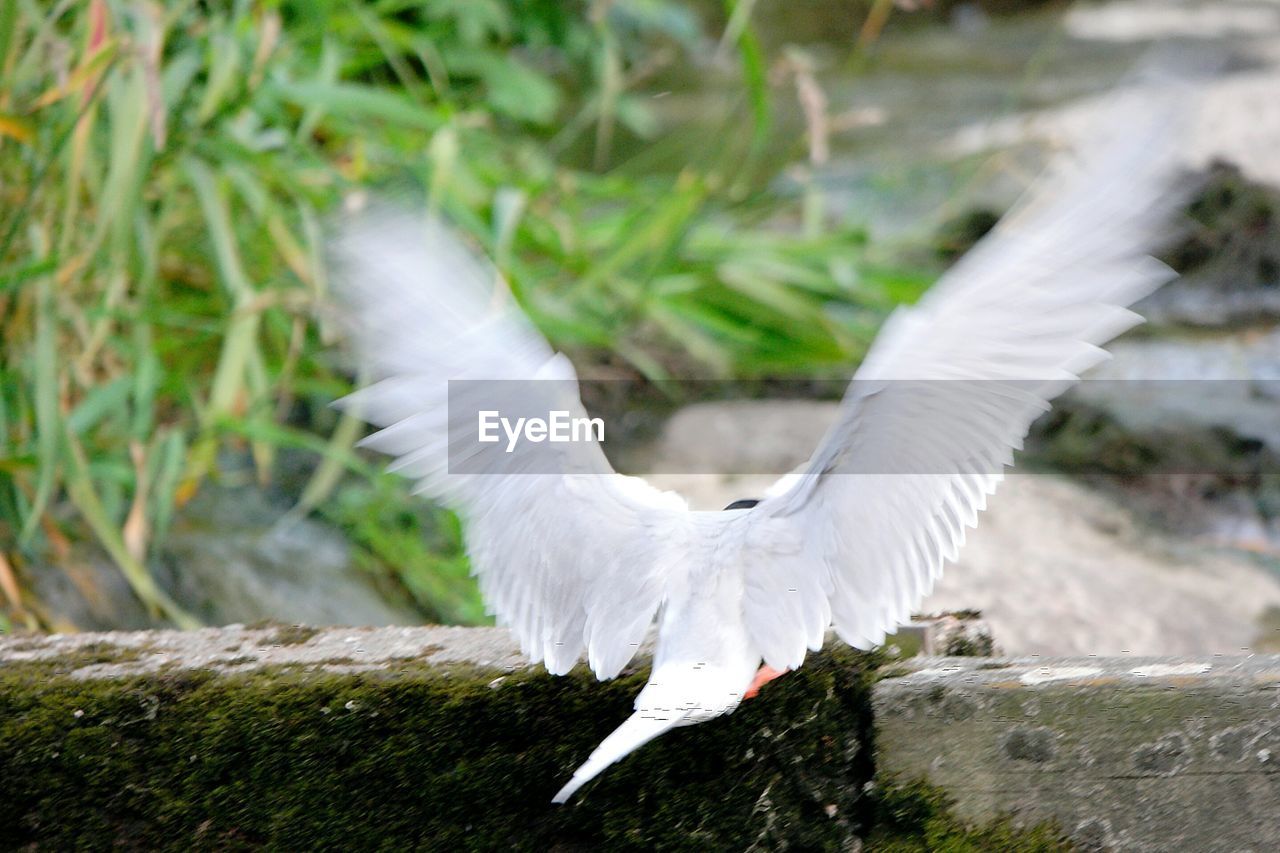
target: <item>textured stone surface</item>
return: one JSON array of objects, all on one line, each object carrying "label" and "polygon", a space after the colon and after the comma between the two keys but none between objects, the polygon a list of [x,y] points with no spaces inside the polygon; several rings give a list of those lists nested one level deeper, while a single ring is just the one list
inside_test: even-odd
[{"label": "textured stone surface", "polygon": [[284,665],[300,665],[337,673],[373,670],[408,661],[428,665],[462,664],[505,672],[531,668],[505,629],[438,626],[416,627],[325,627],[265,624],[252,626],[234,625],[190,631],[175,630],[39,635],[0,635],[0,665],[68,661],[81,663],[69,671],[76,678],[112,678],[152,674],[165,670],[200,669],[234,673]]},{"label": "textured stone surface", "polygon": [[1280,656],[1206,656],[1202,658],[917,659],[903,668],[906,672],[878,682],[873,697],[877,743],[877,775],[882,782],[925,779],[954,797],[960,817],[978,821],[1009,813],[1026,822],[1054,820],[1085,848],[1147,851],[1276,849],[1280,842]]}]

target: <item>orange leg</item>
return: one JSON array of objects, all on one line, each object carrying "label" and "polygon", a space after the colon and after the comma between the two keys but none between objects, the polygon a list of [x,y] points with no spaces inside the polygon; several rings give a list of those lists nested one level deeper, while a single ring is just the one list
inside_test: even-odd
[{"label": "orange leg", "polygon": [[779,671],[767,665],[762,665],[756,674],[747,690],[744,694],[744,699],[754,698],[758,694],[761,687],[768,682],[777,678],[785,674],[788,670]]}]

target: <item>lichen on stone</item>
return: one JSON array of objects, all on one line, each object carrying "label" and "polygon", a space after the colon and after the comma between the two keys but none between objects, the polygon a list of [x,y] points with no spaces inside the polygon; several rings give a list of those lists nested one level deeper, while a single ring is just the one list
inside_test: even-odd
[{"label": "lichen on stone", "polygon": [[953,814],[950,800],[943,792],[920,781],[886,787],[872,794],[874,825],[863,849],[877,853],[986,853],[991,850],[1006,853],[1057,853],[1076,849],[1059,828],[1047,822],[1028,827],[1019,825],[1010,817],[1002,817],[983,826],[972,826],[957,819]]}]

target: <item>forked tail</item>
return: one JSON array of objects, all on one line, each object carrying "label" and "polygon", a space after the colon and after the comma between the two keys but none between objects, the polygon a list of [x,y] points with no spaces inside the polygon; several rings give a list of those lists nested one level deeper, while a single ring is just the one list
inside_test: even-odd
[{"label": "forked tail", "polygon": [[685,715],[679,711],[657,712],[647,710],[636,712],[604,739],[553,798],[552,803],[563,804],[581,787],[611,765],[665,732],[681,723]]}]

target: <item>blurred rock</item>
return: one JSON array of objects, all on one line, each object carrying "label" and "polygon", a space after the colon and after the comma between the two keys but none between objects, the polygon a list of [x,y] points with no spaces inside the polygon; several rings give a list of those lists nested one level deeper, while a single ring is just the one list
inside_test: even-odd
[{"label": "blurred rock", "polygon": [[1233,653],[1250,648],[1259,635],[1263,614],[1280,600],[1280,581],[1253,554],[1216,547],[1200,539],[1148,528],[1118,498],[1090,491],[1086,486],[1048,475],[1012,474],[994,498],[955,565],[949,568],[925,604],[926,609],[951,610],[969,606],[981,610],[1003,650],[1010,654],[1166,654]]},{"label": "blurred rock", "polygon": [[975,609],[932,615],[917,615],[884,640],[884,648],[891,657],[910,657],[915,655],[961,657],[988,657],[999,654],[990,626]]},{"label": "blurred rock", "polygon": [[[252,623],[268,620],[319,625],[418,625],[424,620],[399,589],[380,587],[374,577],[357,569],[350,546],[339,532],[313,519],[286,519],[286,508],[276,505],[261,491],[251,486],[231,489],[207,486],[196,499],[182,509],[151,568],[159,585],[186,609],[206,624]],[[166,621],[147,613],[114,563],[93,544],[79,543],[56,565],[33,566],[27,575],[51,625],[58,630],[117,630],[168,626]]]},{"label": "blurred rock", "polygon": [[[1162,255],[1181,276],[1139,304],[1137,310],[1153,324],[1169,324],[1196,327],[1218,327],[1248,325],[1280,319],[1280,190],[1248,179],[1237,166],[1218,159],[1209,167],[1204,185],[1188,207],[1188,233]],[[1270,353],[1273,373],[1279,370],[1275,352]]]},{"label": "blurred rock", "polygon": [[[1248,179],[1236,165],[1216,159],[1202,175],[1203,185],[1187,205],[1183,235],[1159,252],[1162,259],[1178,272],[1179,276],[1134,307],[1153,326],[1236,329],[1280,320],[1280,189]],[[949,263],[957,260],[1000,221],[996,211],[988,207],[973,207],[942,222],[931,241],[938,255]],[[1274,349],[1266,354],[1274,377],[1277,363]]]},{"label": "blurred rock", "polygon": [[235,489],[206,488],[182,513],[166,541],[158,575],[175,599],[209,625],[275,620],[320,625],[405,625],[421,623],[422,617],[407,603],[396,603],[394,591],[377,589],[373,575],[362,573],[353,563],[351,546],[339,532],[316,520],[287,518],[285,509],[272,504],[259,489],[247,487]]},{"label": "blurred rock", "polygon": [[1214,39],[1234,36],[1245,38],[1274,33],[1280,30],[1280,9],[1255,2],[1231,0],[1121,0],[1119,2],[1076,4],[1071,7],[1064,21],[1067,31],[1076,38],[1096,40],[1147,42],[1158,39]]},{"label": "blurred rock", "polygon": [[[1219,430],[1217,443],[1234,455],[1265,448],[1280,454],[1280,329],[1261,329],[1210,336],[1173,335],[1122,340],[1109,347],[1113,356],[1087,378],[1065,400],[1067,406],[1086,404],[1106,410],[1127,431],[1136,435],[1183,432],[1200,439],[1199,444],[1206,451],[1215,441],[1195,434]],[[1188,459],[1199,471],[1218,463],[1211,459]]]},{"label": "blurred rock", "polygon": [[53,630],[70,631],[126,630],[159,627],[166,623],[147,613],[146,609],[133,593],[123,574],[105,553],[89,543],[77,543],[54,564],[50,562],[34,564],[25,573],[39,608]]}]

